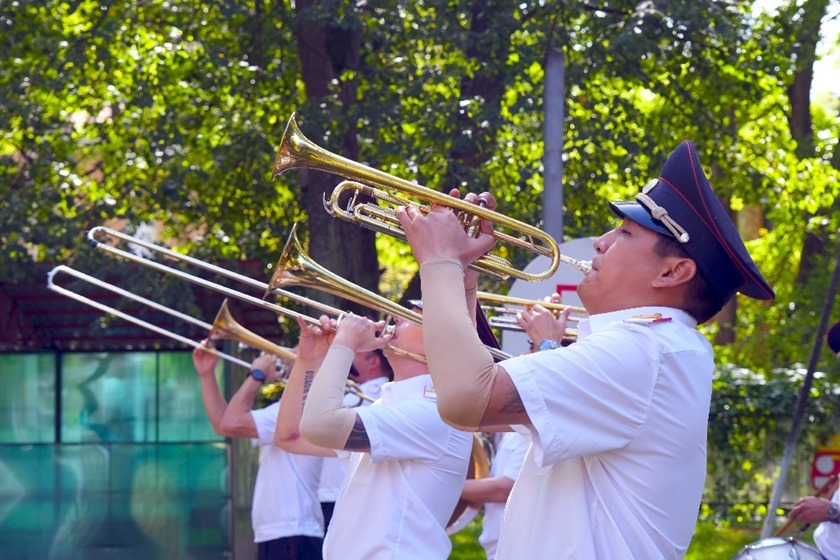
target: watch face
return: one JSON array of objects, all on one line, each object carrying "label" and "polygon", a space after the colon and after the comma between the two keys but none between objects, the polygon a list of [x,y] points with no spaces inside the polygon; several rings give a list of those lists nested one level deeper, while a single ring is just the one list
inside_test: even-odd
[{"label": "watch face", "polygon": [[827,514],[830,521],[836,522],[840,516],[840,507],[836,504],[832,503],[828,510]]},{"label": "watch face", "polygon": [[265,382],[265,374],[262,370],[256,369],[250,372],[251,375],[256,379],[261,382]]}]

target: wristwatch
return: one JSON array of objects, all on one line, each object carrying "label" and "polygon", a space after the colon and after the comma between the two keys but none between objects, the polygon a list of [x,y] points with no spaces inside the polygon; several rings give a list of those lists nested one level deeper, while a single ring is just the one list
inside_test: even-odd
[{"label": "wristwatch", "polygon": [[840,522],[840,506],[836,503],[832,502],[827,512],[828,520],[829,521],[836,524]]},{"label": "wristwatch", "polygon": [[561,346],[561,344],[552,340],[548,339],[544,339],[539,343],[537,350],[540,351],[549,350],[557,348]]},{"label": "wristwatch", "polygon": [[250,375],[261,383],[265,383],[266,376],[264,372],[260,369],[253,369],[250,371]]}]

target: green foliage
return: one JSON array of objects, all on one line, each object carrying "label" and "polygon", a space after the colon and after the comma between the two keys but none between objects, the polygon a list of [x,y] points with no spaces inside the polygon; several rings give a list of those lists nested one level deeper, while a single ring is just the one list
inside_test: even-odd
[{"label": "green foliage", "polygon": [[[180,0],[142,3],[42,2],[14,2],[0,17],[0,42],[5,56],[0,81],[0,279],[30,281],[34,263],[71,263],[84,270],[115,271],[117,264],[89,253],[83,232],[100,223],[127,223],[130,232],[156,221],[169,243],[200,258],[275,261],[293,223],[307,224],[320,199],[302,192],[294,172],[270,179],[275,149],[289,115],[296,109],[306,134],[318,144],[337,151],[346,132],[355,129],[360,161],[433,188],[491,189],[502,213],[535,225],[541,224],[544,55],[549,48],[561,50],[566,60],[564,155],[564,220],[568,239],[599,234],[615,221],[605,201],[631,198],[658,170],[678,141],[692,139],[719,195],[737,216],[761,215],[761,227],[745,229],[750,252],[778,294],[774,303],[738,298],[736,343],[716,348],[718,360],[773,378],[779,364],[806,363],[840,244],[837,107],[811,107],[814,149],[804,156],[790,126],[792,107],[787,88],[804,62],[799,55],[805,26],[826,10],[826,2],[792,3],[776,15],[753,17],[751,1],[613,2],[597,6],[563,2],[426,2],[318,3],[303,13],[287,2]],[[315,92],[302,79],[297,30],[307,23],[337,34],[323,65],[336,64],[349,31],[360,30],[359,68],[334,68],[336,79]],[[376,241],[383,293],[397,299],[417,269],[405,244],[382,237]],[[190,305],[173,281],[143,270],[128,281],[160,284],[166,297]],[[840,373],[828,353],[821,354],[818,368],[834,381]],[[521,267],[533,256],[517,248],[502,254]],[[507,283],[484,278],[481,289],[506,292]],[[805,243],[811,237],[821,240],[821,250]],[[704,327],[711,338],[717,333],[715,324]]]},{"label": "green foliage", "polygon": [[[807,370],[801,366],[774,369],[766,375],[728,364],[720,368],[714,379],[708,431],[708,468],[702,516],[715,520],[725,520],[740,524],[757,521],[766,515],[766,506],[777,474],[778,462],[792,429],[793,414],[797,407]],[[840,383],[823,372],[815,372],[810,390],[797,445],[793,473],[787,486],[797,496],[811,493],[808,487],[802,487],[803,473],[810,475],[810,462],[816,446],[825,443],[828,436],[835,433],[840,417]]]}]

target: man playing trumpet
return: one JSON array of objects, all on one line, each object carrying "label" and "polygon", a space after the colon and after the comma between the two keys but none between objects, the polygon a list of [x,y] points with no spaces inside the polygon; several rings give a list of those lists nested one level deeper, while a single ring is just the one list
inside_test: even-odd
[{"label": "man playing trumpet", "polygon": [[[350,314],[337,321],[322,317],[320,326],[308,325],[299,320],[301,334],[298,358],[289,377],[283,400],[291,406],[281,408],[275,435],[276,444],[287,451],[312,455],[333,456],[349,461],[348,471],[338,497],[323,549],[325,559],[360,560],[387,558],[427,560],[447,558],[452,547],[445,528],[454,510],[466,477],[473,435],[445,424],[437,411],[435,391],[426,363],[394,352],[392,347],[423,355],[423,331],[419,325],[397,318],[394,334],[379,334],[385,323]],[[355,355],[382,347],[394,373],[394,382],[383,385],[381,399],[371,406],[351,408],[343,407],[344,384]]]},{"label": "man playing trumpet", "polygon": [[[454,426],[470,431],[496,425],[524,425],[532,434],[532,444],[507,504],[497,558],[604,560],[682,559],[691,540],[705,480],[705,442],[714,363],[711,345],[695,326],[710,319],[737,292],[759,299],[772,299],[775,295],[758,270],[703,173],[693,144],[684,141],[667,160],[658,179],[651,181],[633,201],[610,204],[622,224],[595,240],[595,256],[577,291],[590,317],[580,322],[577,343],[494,363],[469,326],[464,283],[465,268],[492,247],[491,224],[484,223],[477,239],[467,236],[450,210],[437,206],[427,216],[411,206],[396,213],[420,266],[427,359],[435,384],[441,416]],[[495,200],[487,192],[480,197],[494,210]]]}]

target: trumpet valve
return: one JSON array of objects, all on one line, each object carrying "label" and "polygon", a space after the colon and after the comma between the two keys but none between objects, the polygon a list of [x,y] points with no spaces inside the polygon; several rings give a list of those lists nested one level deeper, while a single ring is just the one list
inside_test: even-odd
[{"label": "trumpet valve", "polygon": [[[472,238],[477,238],[480,232],[480,226],[481,220],[478,216],[465,213],[465,220],[468,219],[468,225],[466,229],[467,234]],[[482,197],[478,201],[477,206],[482,207],[486,207],[486,202]]]}]

